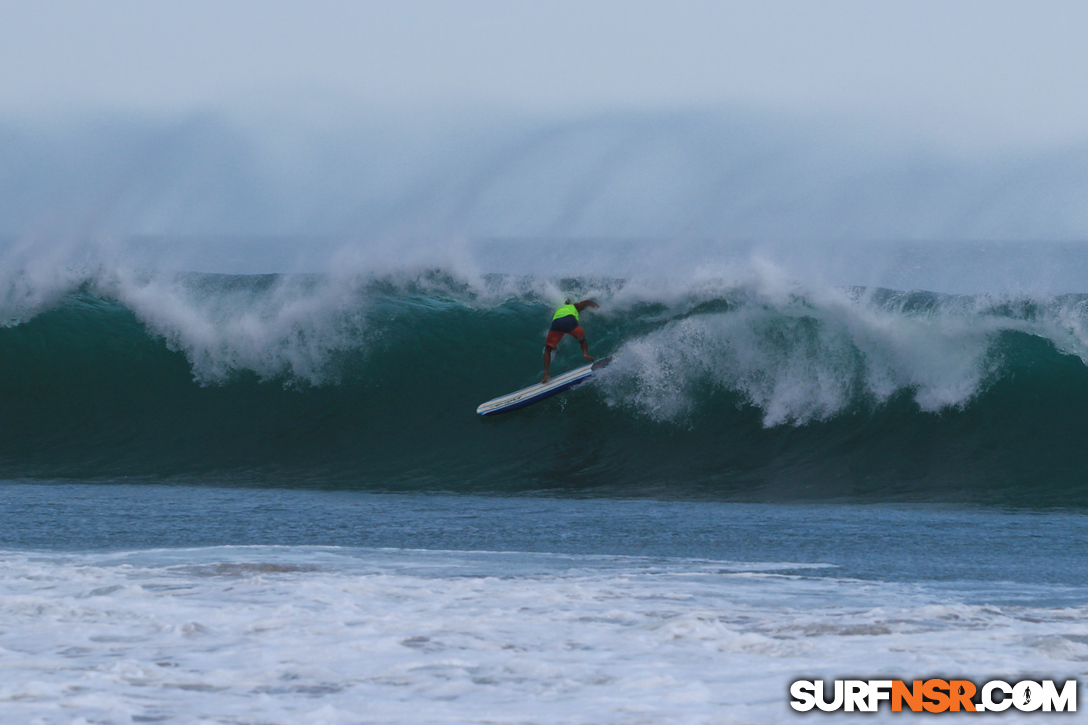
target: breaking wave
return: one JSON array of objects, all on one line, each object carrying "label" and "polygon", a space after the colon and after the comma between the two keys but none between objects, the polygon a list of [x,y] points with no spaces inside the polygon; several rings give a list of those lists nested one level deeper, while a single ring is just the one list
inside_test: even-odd
[{"label": "breaking wave", "polygon": [[[614,495],[706,496],[749,499],[950,500],[1061,505],[1088,503],[1088,459],[1083,452],[1088,402],[1088,295],[1025,296],[955,295],[870,288],[804,287],[766,268],[678,285],[603,278],[542,279],[507,275],[466,276],[438,269],[381,276],[181,274],[94,269],[56,280],[50,289],[24,275],[9,284],[0,337],[0,477],[206,477],[267,485],[336,486],[397,490],[577,491]],[[594,354],[613,354],[617,361],[595,383],[510,415],[481,421],[474,413],[477,403],[536,381],[550,309],[565,296],[592,296],[603,304],[584,321]],[[561,345],[557,369],[577,364],[577,345]]]}]

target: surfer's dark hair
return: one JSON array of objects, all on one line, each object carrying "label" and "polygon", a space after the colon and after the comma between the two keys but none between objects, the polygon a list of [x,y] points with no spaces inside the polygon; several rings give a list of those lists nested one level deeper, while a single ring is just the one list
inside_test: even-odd
[{"label": "surfer's dark hair", "polygon": [[568,305],[572,303],[571,302],[570,298],[566,298],[564,304]]}]

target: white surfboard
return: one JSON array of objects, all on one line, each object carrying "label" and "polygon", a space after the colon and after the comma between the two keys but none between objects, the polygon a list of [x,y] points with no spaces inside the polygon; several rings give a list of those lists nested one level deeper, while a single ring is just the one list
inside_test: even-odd
[{"label": "white surfboard", "polygon": [[549,379],[548,383],[539,383],[483,403],[477,409],[477,413],[483,416],[503,413],[527,406],[575,386],[591,378],[595,372],[606,366],[613,360],[610,356]]}]

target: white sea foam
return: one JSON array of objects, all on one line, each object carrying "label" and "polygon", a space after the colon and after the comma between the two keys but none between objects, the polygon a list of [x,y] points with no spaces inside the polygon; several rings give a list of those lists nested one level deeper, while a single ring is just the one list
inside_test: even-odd
[{"label": "white sea foam", "polygon": [[677,317],[656,330],[624,342],[617,352],[614,374],[601,382],[612,404],[633,407],[660,419],[681,418],[699,403],[701,384],[739,393],[743,399],[761,409],[765,424],[803,423],[830,418],[860,404],[882,404],[898,393],[909,392],[923,411],[932,412],[963,405],[979,392],[998,364],[991,354],[996,332],[1030,329],[1024,320],[966,313],[954,302],[916,314],[853,298],[845,291],[826,288],[812,290],[757,278],[726,293],[733,304],[728,311]]},{"label": "white sea foam", "polygon": [[[1088,610],[976,603],[955,588],[836,579],[811,566],[636,558],[411,551],[249,547],[82,555],[5,552],[0,567],[0,703],[5,723],[172,721],[220,723],[661,722],[772,723],[795,719],[787,703],[787,682],[799,677],[971,675],[974,679],[1038,673],[1056,677],[1084,676],[1088,659]],[[993,584],[987,593],[1000,599],[1002,586]]]},{"label": "white sea foam", "polygon": [[366,331],[366,300],[354,284],[289,276],[279,277],[259,290],[247,286],[226,289],[219,279],[128,275],[114,278],[114,295],[137,315],[151,333],[164,337],[171,348],[183,352],[192,366],[195,378],[204,383],[225,382],[236,371],[251,371],[263,378],[283,378],[317,384],[336,378],[331,359],[338,351],[360,348]]}]

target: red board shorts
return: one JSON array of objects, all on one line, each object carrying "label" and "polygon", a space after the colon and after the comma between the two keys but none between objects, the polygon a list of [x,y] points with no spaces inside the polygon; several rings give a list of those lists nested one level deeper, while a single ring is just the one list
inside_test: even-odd
[{"label": "red board shorts", "polygon": [[555,349],[562,338],[564,334],[570,334],[580,341],[584,339],[585,335],[584,331],[580,326],[577,319],[572,315],[568,315],[554,320],[553,321],[545,342],[545,347]]}]

